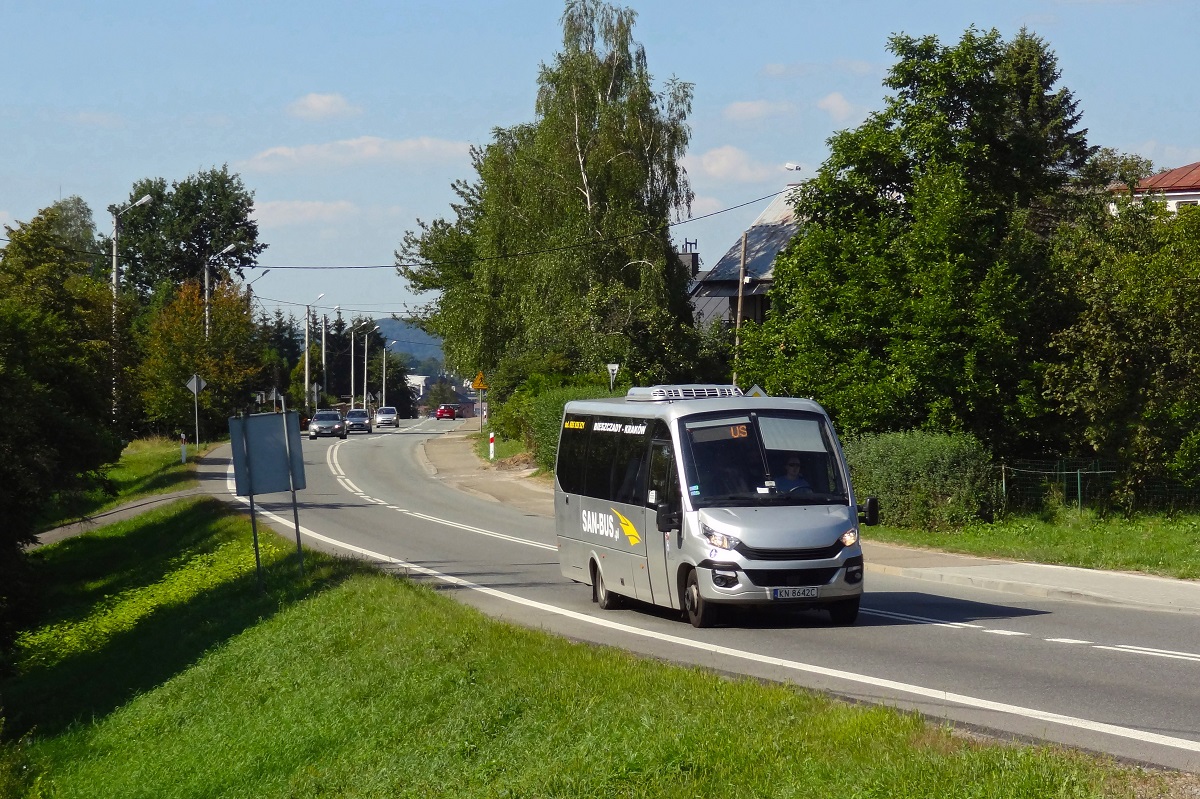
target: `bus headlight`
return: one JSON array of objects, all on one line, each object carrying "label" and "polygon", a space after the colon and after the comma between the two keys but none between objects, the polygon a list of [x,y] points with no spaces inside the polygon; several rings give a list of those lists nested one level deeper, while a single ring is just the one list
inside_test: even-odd
[{"label": "bus headlight", "polygon": [[702,533],[708,542],[714,547],[719,549],[732,550],[737,548],[741,543],[739,539],[733,536],[715,531],[706,525],[702,524],[701,529]]},{"label": "bus headlight", "polygon": [[857,529],[853,528],[843,533],[840,539],[842,543],[845,547],[852,547],[858,540],[858,533]]}]

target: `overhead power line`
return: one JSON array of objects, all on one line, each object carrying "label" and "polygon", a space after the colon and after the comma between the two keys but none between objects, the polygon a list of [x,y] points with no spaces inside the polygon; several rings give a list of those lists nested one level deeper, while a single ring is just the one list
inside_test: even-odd
[{"label": "overhead power line", "polygon": [[[646,228],[641,230],[604,239],[583,241],[559,246],[490,256],[432,262],[424,264],[412,263],[318,265],[271,265],[261,264],[246,268],[269,268],[273,270],[359,270],[392,269],[403,266],[419,267],[452,264],[486,262],[568,251],[576,249],[593,248],[599,245],[655,233],[657,228]],[[667,228],[676,227],[740,209],[775,197],[788,189],[785,189],[765,196],[716,211],[667,224]],[[106,252],[82,250],[68,247],[61,248],[75,253],[108,257]],[[0,237],[0,241],[11,241]]]}]

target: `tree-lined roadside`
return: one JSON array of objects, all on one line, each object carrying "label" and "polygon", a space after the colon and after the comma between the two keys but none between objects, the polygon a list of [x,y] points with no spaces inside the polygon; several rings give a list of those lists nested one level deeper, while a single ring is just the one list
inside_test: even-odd
[{"label": "tree-lined roadside", "polygon": [[364,564],[309,553],[305,579],[299,581],[286,540],[264,536],[268,592],[256,591],[248,521],[211,500],[190,501],[39,551],[35,565],[55,600],[19,640],[20,672],[0,686],[10,703],[9,733],[35,732],[0,749],[0,784],[3,796],[302,795],[494,796],[505,790],[514,795],[716,795],[744,793],[805,796],[872,794],[897,796],[1086,797],[1170,795],[1174,779],[1060,749],[981,740],[894,710],[850,705],[809,692],[670,666],[504,624],[407,580],[372,573]]}]

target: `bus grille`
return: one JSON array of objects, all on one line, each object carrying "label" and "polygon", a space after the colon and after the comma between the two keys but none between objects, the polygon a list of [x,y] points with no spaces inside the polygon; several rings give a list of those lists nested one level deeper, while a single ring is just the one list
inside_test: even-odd
[{"label": "bus grille", "polygon": [[750,582],[759,587],[794,587],[828,585],[838,573],[840,567],[826,567],[822,568],[790,570],[753,569],[743,571]]},{"label": "bus grille", "polygon": [[740,554],[747,558],[756,560],[779,561],[806,560],[823,560],[836,557],[845,547],[839,538],[833,545],[820,548],[794,549],[765,549],[748,547],[745,543],[740,543],[736,550]]}]

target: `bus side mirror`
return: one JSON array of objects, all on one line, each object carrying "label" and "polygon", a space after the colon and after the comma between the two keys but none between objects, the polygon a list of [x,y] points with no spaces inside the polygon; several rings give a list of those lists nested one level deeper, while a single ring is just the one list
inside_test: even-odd
[{"label": "bus side mirror", "polygon": [[656,523],[658,531],[664,533],[669,532],[679,527],[681,522],[680,513],[671,511],[668,502],[659,502],[656,508]]},{"label": "bus side mirror", "polygon": [[858,506],[858,517],[861,524],[868,526],[874,526],[879,524],[879,498],[873,497],[866,497],[863,503]]}]

